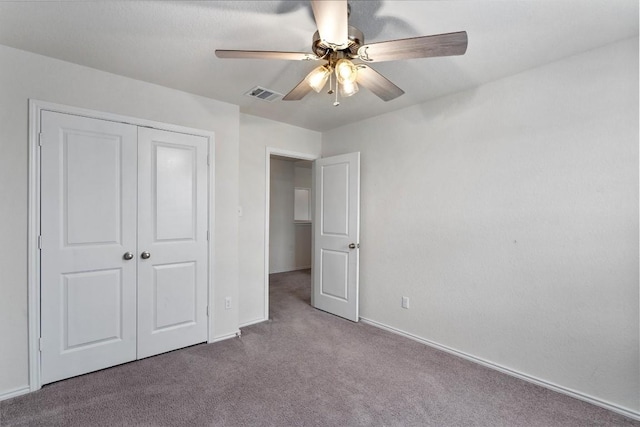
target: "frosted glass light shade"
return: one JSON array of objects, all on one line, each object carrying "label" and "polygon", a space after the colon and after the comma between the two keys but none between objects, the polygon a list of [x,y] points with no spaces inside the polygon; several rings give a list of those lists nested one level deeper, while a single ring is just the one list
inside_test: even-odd
[{"label": "frosted glass light shade", "polygon": [[357,76],[357,70],[354,64],[350,60],[342,58],[335,64],[336,75],[338,82],[342,84],[346,82],[355,83]]},{"label": "frosted glass light shade", "polygon": [[339,85],[340,95],[343,97],[348,97],[353,95],[358,92],[359,88],[356,82],[345,81],[345,82]]},{"label": "frosted glass light shade", "polygon": [[331,71],[327,66],[319,66],[312,71],[306,76],[305,80],[309,85],[312,89],[318,93],[322,90],[326,83],[330,75]]}]

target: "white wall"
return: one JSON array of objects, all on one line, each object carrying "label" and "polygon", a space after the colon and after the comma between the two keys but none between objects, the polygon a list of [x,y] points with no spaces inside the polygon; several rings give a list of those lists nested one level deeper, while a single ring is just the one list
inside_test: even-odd
[{"label": "white wall", "polygon": [[270,172],[270,208],[269,273],[277,273],[298,270],[311,267],[311,227],[309,223],[294,223],[294,187],[302,187],[311,188],[311,169],[307,167],[301,167],[291,161],[272,158]]},{"label": "white wall", "polygon": [[312,231],[311,223],[307,222],[308,223],[295,223],[295,249],[294,257],[295,257],[293,270],[298,270],[311,268],[312,262],[312,236],[311,229]]},{"label": "white wall", "polygon": [[224,296],[231,296],[234,301],[238,301],[238,248],[237,244],[238,222],[237,214],[238,192],[239,114],[236,106],[33,54],[0,46],[0,240],[0,362],[0,398],[28,386],[27,325],[27,255],[28,99],[30,98],[207,130],[215,132],[215,221],[214,298],[214,336],[223,336],[234,333],[238,327],[238,304],[231,310],[224,310]]},{"label": "white wall", "polygon": [[245,114],[240,114],[240,203],[244,212],[239,222],[239,250],[240,314],[240,326],[268,319],[268,313],[265,313],[265,276],[268,272],[268,265],[265,265],[265,231],[266,151],[268,147],[320,157],[321,133]]},{"label": "white wall", "polygon": [[295,250],[294,197],[294,162],[272,158],[270,172],[270,211],[269,269],[269,273],[276,273],[295,270]]},{"label": "white wall", "polygon": [[[295,263],[296,269],[310,268],[312,263],[312,230],[311,223],[296,223],[295,228]],[[311,168],[312,162],[307,161],[295,162],[294,169],[294,187],[307,188],[312,189],[312,170]],[[312,200],[313,195],[310,193],[310,200]]]},{"label": "white wall", "polygon": [[[548,382],[638,412],[640,403],[638,184],[638,41],[637,37],[457,94],[323,133],[323,156],[360,151],[362,164],[361,316]],[[410,309],[401,309],[401,296],[410,296]]]},{"label": "white wall", "polygon": [[308,161],[299,161],[294,163],[294,186],[304,188],[312,188],[312,179],[311,168],[312,162]]}]

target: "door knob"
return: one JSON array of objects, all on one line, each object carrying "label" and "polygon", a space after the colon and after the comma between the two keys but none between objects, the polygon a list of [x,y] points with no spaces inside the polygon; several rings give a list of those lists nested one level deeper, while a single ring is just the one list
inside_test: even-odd
[{"label": "door knob", "polygon": [[142,259],[146,259],[150,258],[151,254],[149,253],[151,252],[145,251],[141,253],[141,257]]},{"label": "door knob", "polygon": [[133,259],[134,255],[132,252],[127,252],[123,255],[123,259],[125,260],[129,260]]},{"label": "door knob", "polygon": [[347,246],[351,249],[356,249],[354,248],[359,247],[359,245],[354,244],[356,243],[352,243]]}]

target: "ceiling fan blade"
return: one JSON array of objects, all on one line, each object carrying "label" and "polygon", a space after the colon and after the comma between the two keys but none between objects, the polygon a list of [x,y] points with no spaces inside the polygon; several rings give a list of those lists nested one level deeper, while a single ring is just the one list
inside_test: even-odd
[{"label": "ceiling fan blade", "polygon": [[329,47],[339,49],[348,47],[348,5],[347,0],[312,0],[311,4],[321,41]]},{"label": "ceiling fan blade", "polygon": [[373,69],[363,64],[359,64],[357,67],[358,70],[357,75],[357,83],[365,87],[386,102],[394,99],[404,94],[405,92],[385,77]]},{"label": "ceiling fan blade", "polygon": [[288,101],[296,101],[300,100],[309,93],[312,89],[307,82],[305,77],[298,85],[291,90],[288,94],[283,97],[283,100]]},{"label": "ceiling fan blade", "polygon": [[370,44],[361,46],[358,50],[358,55],[363,61],[370,62],[377,62],[406,59],[445,56],[461,55],[466,52],[468,40],[466,31],[451,33],[394,40]]},{"label": "ceiling fan blade", "polygon": [[314,60],[321,59],[312,53],[296,52],[264,51],[238,50],[215,50],[215,55],[219,58],[248,59],[268,59],[291,60],[295,61],[298,60]]}]

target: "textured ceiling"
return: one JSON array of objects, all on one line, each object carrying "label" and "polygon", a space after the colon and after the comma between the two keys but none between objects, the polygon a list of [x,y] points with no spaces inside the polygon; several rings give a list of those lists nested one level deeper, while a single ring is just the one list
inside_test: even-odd
[{"label": "textured ceiling", "polygon": [[17,48],[239,105],[242,112],[321,131],[466,89],[616,41],[638,35],[638,0],[499,0],[448,1],[352,0],[350,23],[364,32],[366,42],[370,42],[466,30],[470,40],[465,56],[409,60],[374,64],[374,68],[405,90],[406,94],[390,102],[383,102],[365,89],[333,108],[330,95],[311,93],[299,102],[278,101],[270,103],[248,97],[243,94],[257,85],[285,94],[299,82],[318,63],[265,60],[217,59],[213,53],[215,49],[240,49],[310,51],[311,39],[316,29],[309,3],[305,1],[37,1],[0,1],[0,44]]}]

